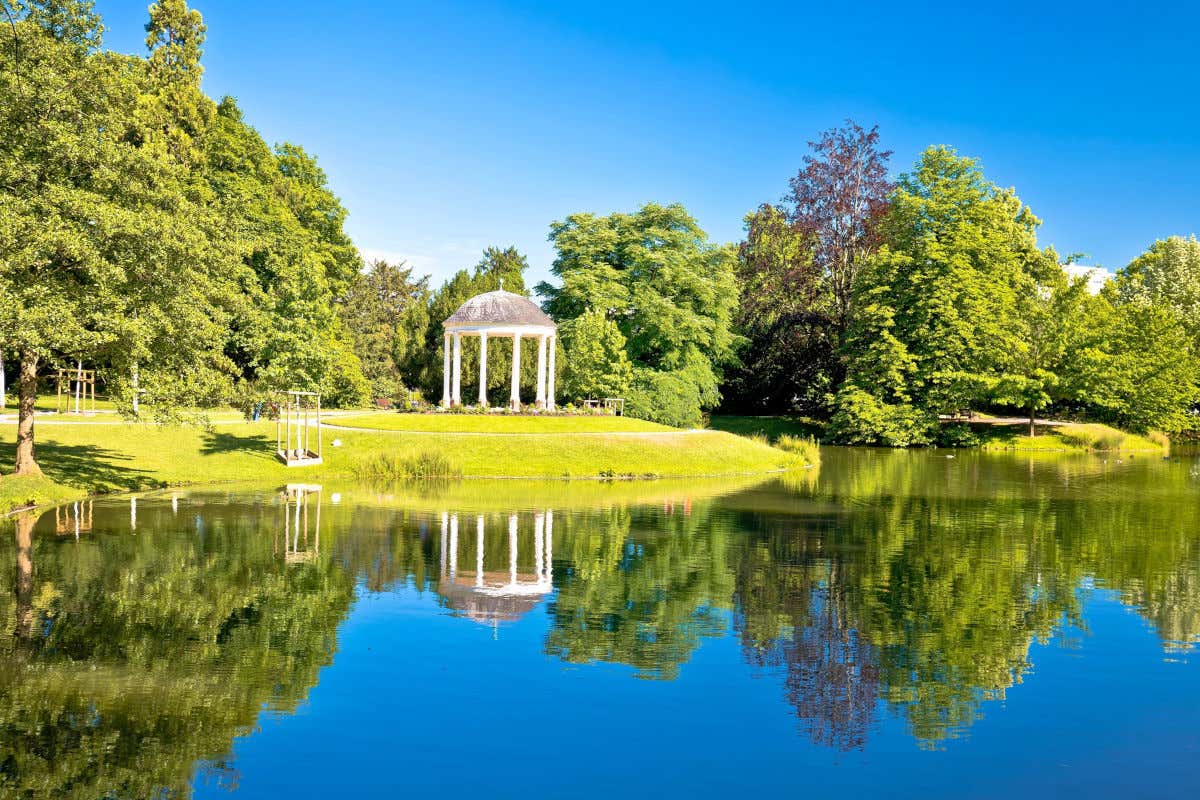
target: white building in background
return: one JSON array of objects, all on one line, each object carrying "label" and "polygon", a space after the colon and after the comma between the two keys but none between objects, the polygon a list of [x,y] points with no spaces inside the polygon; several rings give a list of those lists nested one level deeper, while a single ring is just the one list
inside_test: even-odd
[{"label": "white building in background", "polygon": [[1074,263],[1062,265],[1064,270],[1070,278],[1087,277],[1087,290],[1092,295],[1097,295],[1108,281],[1113,279],[1113,274],[1103,268]]}]

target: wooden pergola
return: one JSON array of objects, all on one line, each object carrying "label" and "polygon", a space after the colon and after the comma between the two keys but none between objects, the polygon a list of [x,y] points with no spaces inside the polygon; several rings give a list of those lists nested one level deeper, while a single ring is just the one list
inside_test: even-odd
[{"label": "wooden pergola", "polygon": [[[60,414],[64,413],[63,400],[66,396],[66,413],[85,414],[96,414],[96,395],[95,391],[96,377],[96,370],[84,370],[81,366],[76,368],[57,369],[57,393],[56,412]],[[72,397],[74,397],[74,410],[70,409]]]},{"label": "wooden pergola", "polygon": [[[319,393],[295,390],[284,392],[285,401],[280,405],[277,423],[277,455],[288,466],[309,466],[322,464],[321,406]],[[316,429],[315,450],[312,446],[311,428],[314,424]]]}]

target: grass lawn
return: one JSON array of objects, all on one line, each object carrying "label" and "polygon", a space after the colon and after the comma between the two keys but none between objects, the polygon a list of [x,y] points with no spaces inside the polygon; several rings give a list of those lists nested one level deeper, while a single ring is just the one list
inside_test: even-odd
[{"label": "grass lawn", "polygon": [[1036,436],[1028,436],[1028,425],[973,424],[972,428],[981,440],[981,449],[992,450],[1103,452],[1164,452],[1169,450],[1169,444],[1164,438],[1157,441],[1148,437],[1125,432],[1109,426],[1095,423],[1085,424],[1068,423],[1060,425],[1039,427]]},{"label": "grass lawn", "polygon": [[606,416],[509,416],[501,414],[483,415],[442,413],[422,414],[386,412],[337,417],[327,421],[332,425],[377,430],[419,432],[504,433],[599,433],[622,432],[664,432],[677,430],[666,426],[628,417]]},{"label": "grass lawn", "polygon": [[[37,457],[48,481],[0,477],[0,513],[32,500],[41,504],[78,496],[81,490],[92,492],[236,481],[305,481],[353,476],[359,466],[381,453],[415,457],[427,452],[442,452],[464,477],[575,478],[616,477],[681,477],[762,473],[803,465],[795,455],[740,437],[715,431],[574,436],[562,433],[526,434],[515,440],[510,434],[464,436],[452,433],[418,433],[367,431],[325,431],[325,463],[316,467],[286,468],[274,457],[275,425],[270,422],[222,424],[207,432],[195,427],[161,427],[149,424],[55,424],[44,420],[37,428]],[[15,423],[0,425],[0,470],[10,470],[15,451]]]}]

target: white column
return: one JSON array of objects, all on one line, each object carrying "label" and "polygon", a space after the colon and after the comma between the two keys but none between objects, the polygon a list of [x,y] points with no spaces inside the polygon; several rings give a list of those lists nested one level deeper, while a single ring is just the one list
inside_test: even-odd
[{"label": "white column", "polygon": [[480,407],[486,409],[488,406],[486,391],[487,383],[487,351],[488,337],[486,332],[480,332],[480,346],[479,355],[480,359],[479,370],[479,403]]},{"label": "white column", "polygon": [[483,577],[484,565],[484,518],[482,514],[477,517],[477,537],[475,583],[476,587],[482,588],[484,583]]},{"label": "white column", "polygon": [[443,397],[441,403],[442,407],[449,407],[451,403],[451,369],[450,338],[449,334],[444,334],[443,385]]},{"label": "white column", "polygon": [[449,568],[449,577],[452,582],[455,580],[457,571],[458,531],[458,519],[457,514],[453,514],[450,518]]},{"label": "white column", "polygon": [[514,333],[513,340],[513,355],[510,393],[511,397],[510,402],[510,406],[515,410],[519,410],[520,406],[520,337],[519,333]]},{"label": "white column", "polygon": [[546,376],[547,337],[543,335],[538,337],[537,369],[536,392],[536,404],[539,409],[544,409],[546,406]]},{"label": "white column", "polygon": [[453,364],[452,387],[451,404],[455,406],[461,406],[461,352],[462,348],[461,335],[456,332],[452,334],[453,342]]},{"label": "white column", "polygon": [[557,334],[550,336],[549,347],[549,361],[547,377],[547,391],[546,402],[548,410],[556,410],[555,381],[555,364],[556,356]]},{"label": "white column", "polygon": [[511,514],[509,518],[510,579],[510,584],[514,586],[517,582],[517,563],[518,541],[518,518],[516,514]]}]

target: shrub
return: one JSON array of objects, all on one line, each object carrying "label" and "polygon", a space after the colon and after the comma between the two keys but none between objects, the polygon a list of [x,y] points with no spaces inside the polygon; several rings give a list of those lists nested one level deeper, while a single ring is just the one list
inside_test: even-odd
[{"label": "shrub", "polygon": [[696,384],[682,377],[677,373],[645,370],[640,371],[636,382],[627,399],[625,413],[629,416],[675,427],[686,428],[698,427],[702,420],[702,414],[700,393]]},{"label": "shrub", "polygon": [[785,451],[797,454],[809,465],[818,465],[821,460],[819,443],[810,437],[801,437],[787,434],[783,434],[776,439],[774,446]]},{"label": "shrub", "polygon": [[1170,451],[1171,442],[1170,438],[1164,433],[1160,431],[1151,431],[1146,434],[1148,439],[1161,447],[1165,451]]},{"label": "shrub", "polygon": [[949,424],[943,426],[938,430],[937,443],[940,447],[957,448],[974,447],[980,445],[980,437],[966,424]]},{"label": "shrub", "polygon": [[933,423],[923,414],[911,405],[885,403],[852,384],[847,384],[838,394],[836,401],[837,410],[830,422],[829,429],[835,441],[846,444],[903,447],[928,444],[932,441]]},{"label": "shrub", "polygon": [[379,453],[355,465],[353,470],[356,477],[366,480],[423,479],[440,478],[458,478],[462,476],[462,469],[451,462],[443,452],[430,450],[411,455],[404,455],[392,453]]}]

